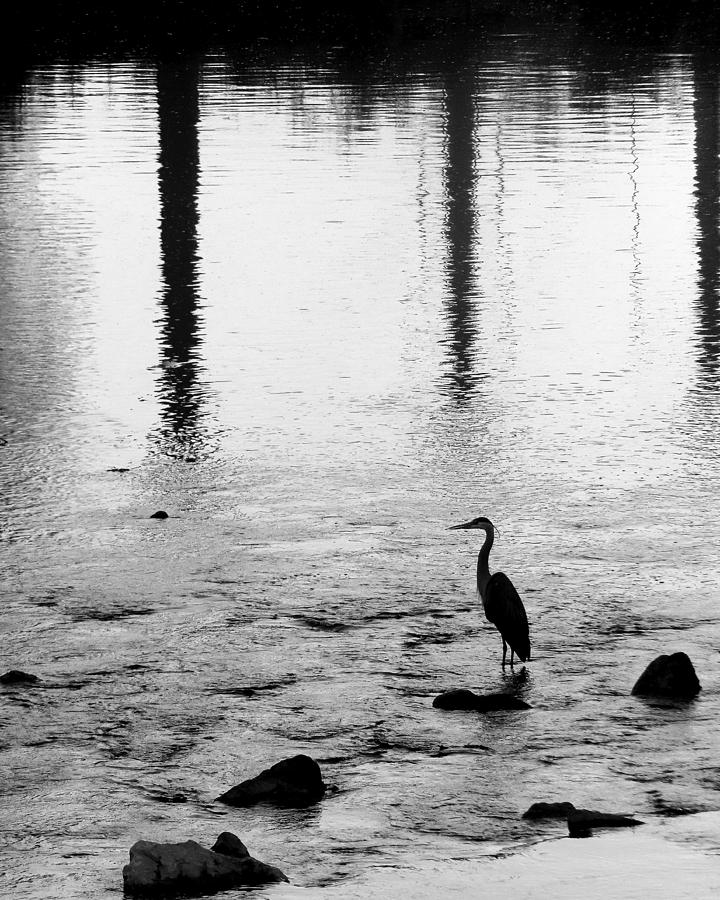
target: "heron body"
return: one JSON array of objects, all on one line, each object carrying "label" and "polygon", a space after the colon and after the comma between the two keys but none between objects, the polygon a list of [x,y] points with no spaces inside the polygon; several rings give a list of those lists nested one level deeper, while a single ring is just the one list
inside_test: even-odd
[{"label": "heron body", "polygon": [[487,620],[497,628],[503,640],[503,666],[505,665],[508,644],[511,651],[510,665],[513,665],[515,654],[524,662],[530,659],[531,650],[527,615],[520,596],[509,578],[503,572],[497,572],[491,575],[489,569],[489,553],[494,541],[495,528],[490,520],[485,517],[477,517],[469,522],[450,527],[454,529],[479,529],[485,531],[485,539],[478,555],[477,570],[477,588]]}]

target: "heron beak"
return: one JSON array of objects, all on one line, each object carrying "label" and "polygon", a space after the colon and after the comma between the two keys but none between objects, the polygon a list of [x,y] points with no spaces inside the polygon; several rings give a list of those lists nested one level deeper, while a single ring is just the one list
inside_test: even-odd
[{"label": "heron beak", "polygon": [[471,522],[467,522],[469,523],[464,523],[448,527],[448,530],[471,529],[475,527]]}]

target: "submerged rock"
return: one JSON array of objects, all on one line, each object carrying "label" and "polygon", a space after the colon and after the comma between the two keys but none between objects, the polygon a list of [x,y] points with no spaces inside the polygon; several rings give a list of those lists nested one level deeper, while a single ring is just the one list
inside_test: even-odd
[{"label": "submerged rock", "polygon": [[317,802],[324,796],[326,789],[318,763],[307,755],[298,755],[282,761],[263,771],[257,776],[242,782],[219,796],[217,800],[230,805],[244,807],[251,806],[261,802],[273,803],[281,806],[298,807],[307,806]]},{"label": "submerged rock", "polygon": [[503,693],[495,693],[483,695],[479,695],[467,689],[456,689],[439,694],[433,701],[433,707],[448,710],[471,710],[485,712],[499,710],[524,710],[532,708],[529,704],[509,694]]},{"label": "submerged rock", "polygon": [[701,687],[692,663],[687,654],[680,652],[669,655],[661,655],[650,663],[632,688],[632,695],[644,695],[680,698],[692,698],[700,691]]},{"label": "submerged rock", "polygon": [[31,684],[40,681],[39,676],[19,670],[9,670],[9,671],[0,676],[0,683],[5,684]]},{"label": "submerged rock", "polygon": [[696,814],[705,810],[693,804],[679,803],[667,800],[659,790],[649,790],[649,794],[656,812],[667,817],[679,817]]},{"label": "submerged rock", "polygon": [[178,792],[171,794],[164,794],[160,793],[147,795],[156,802],[172,804],[179,804],[188,802],[188,797],[184,794],[180,792]]},{"label": "submerged rock", "polygon": [[[242,856],[209,850],[192,840],[179,843],[161,843],[139,840],[130,848],[130,861],[123,869],[123,883],[125,892],[130,895],[195,896],[236,888],[288,881],[287,877],[277,868],[255,859],[248,854]],[[230,833],[223,833],[215,844],[223,842],[223,846],[244,846],[238,838]]]},{"label": "submerged rock", "polygon": [[571,812],[575,811],[575,806],[569,802],[564,801],[562,802],[537,802],[532,804],[528,810],[523,814],[522,818],[527,819],[552,818],[566,818]]},{"label": "submerged rock", "polygon": [[167,519],[169,516],[167,512],[163,510],[159,510],[152,514],[151,514],[150,518],[157,519]]},{"label": "submerged rock", "polygon": [[643,822],[634,818],[623,814],[606,813],[583,809],[574,809],[568,813],[567,820],[570,837],[586,837],[590,835],[593,828],[635,827]]}]

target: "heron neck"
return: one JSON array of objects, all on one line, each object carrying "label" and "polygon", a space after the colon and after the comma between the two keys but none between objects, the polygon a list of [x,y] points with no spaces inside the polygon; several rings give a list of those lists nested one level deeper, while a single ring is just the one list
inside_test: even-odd
[{"label": "heron neck", "polygon": [[487,531],[484,542],[478,555],[477,568],[477,587],[481,597],[484,598],[487,585],[490,579],[489,564],[489,555],[494,539],[493,531]]}]

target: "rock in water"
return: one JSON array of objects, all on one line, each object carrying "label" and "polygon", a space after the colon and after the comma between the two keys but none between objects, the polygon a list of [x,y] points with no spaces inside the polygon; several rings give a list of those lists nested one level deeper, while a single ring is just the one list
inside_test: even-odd
[{"label": "rock in water", "polygon": [[40,679],[35,675],[18,670],[11,670],[0,676],[0,683],[5,684],[29,684],[38,682]]},{"label": "rock in water", "polygon": [[536,802],[523,814],[522,818],[527,819],[554,818],[564,818],[576,809],[571,802]]},{"label": "rock in water", "polygon": [[432,706],[436,708],[454,710],[475,710],[479,695],[467,689],[455,689],[443,693],[434,698]]},{"label": "rock in water", "polygon": [[567,821],[570,837],[585,837],[590,835],[593,828],[622,827],[634,827],[643,823],[639,820],[626,815],[601,812],[583,809],[574,809],[568,813]]},{"label": "rock in water", "polygon": [[696,696],[701,687],[692,663],[688,656],[681,651],[670,655],[662,655],[653,660],[647,667],[635,684],[632,690],[632,695],[644,695],[680,698],[690,698]]},{"label": "rock in water", "polygon": [[[248,855],[244,856],[228,855],[204,848],[195,841],[166,844],[140,840],[130,848],[130,862],[123,869],[124,890],[127,894],[143,896],[153,895],[170,896],[181,894],[185,896],[198,896],[223,890],[270,883],[287,882],[287,877],[277,868],[266,864]],[[224,833],[218,840],[225,839],[225,843],[244,845],[231,833]]]},{"label": "rock in water", "polygon": [[247,807],[262,802],[273,803],[280,806],[303,807],[316,803],[322,798],[326,790],[318,763],[307,755],[298,755],[282,761],[263,771],[257,776],[241,783],[219,796],[217,800],[234,806]]},{"label": "rock in water", "polygon": [[506,693],[490,693],[492,694],[479,695],[477,709],[482,712],[498,710],[527,710],[532,708],[530,704],[518,698]]},{"label": "rock in water", "polygon": [[167,512],[163,510],[159,510],[152,514],[151,514],[150,518],[157,519],[161,519],[163,520],[168,518],[169,516]]},{"label": "rock in water", "polygon": [[456,689],[442,693],[433,700],[433,707],[448,710],[471,710],[485,712],[500,710],[524,710],[532,708],[529,704],[509,694],[498,693],[479,695],[467,689]]},{"label": "rock in water", "polygon": [[242,858],[249,857],[249,852],[247,848],[241,840],[237,836],[230,832],[223,832],[218,837],[215,843],[211,849],[215,852],[228,856],[238,858]]}]

